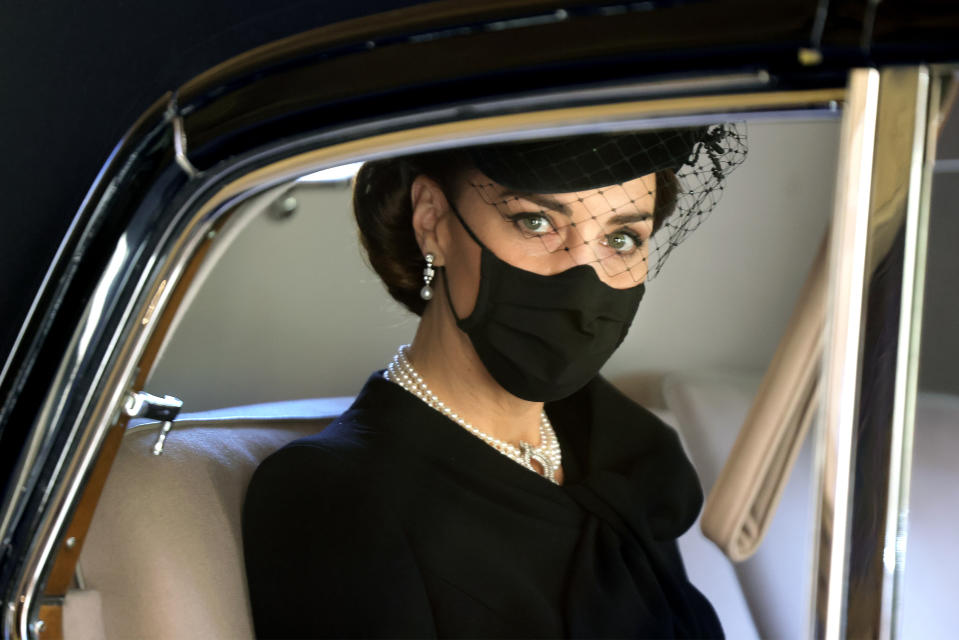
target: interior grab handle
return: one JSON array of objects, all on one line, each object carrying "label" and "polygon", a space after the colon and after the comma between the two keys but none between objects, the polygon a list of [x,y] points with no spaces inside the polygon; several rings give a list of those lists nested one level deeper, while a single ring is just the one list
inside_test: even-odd
[{"label": "interior grab handle", "polygon": [[128,416],[135,418],[146,418],[160,421],[162,424],[156,441],[153,447],[153,454],[158,456],[162,454],[165,441],[183,405],[183,400],[166,394],[163,398],[141,391],[129,393],[125,402],[124,409]]}]

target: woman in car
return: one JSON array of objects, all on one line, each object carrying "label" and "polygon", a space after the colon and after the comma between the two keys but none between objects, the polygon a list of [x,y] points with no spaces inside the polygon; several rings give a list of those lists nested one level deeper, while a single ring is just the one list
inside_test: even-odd
[{"label": "woman in car", "polygon": [[255,627],[260,637],[414,636],[419,637],[720,637],[723,630],[710,604],[687,579],[675,540],[694,522],[702,503],[701,486],[672,429],[617,391],[597,373],[624,338],[638,308],[648,276],[657,273],[669,251],[715,206],[725,175],[744,159],[745,145],[735,126],[728,125],[483,146],[365,163],[355,181],[354,210],[368,258],[392,296],[421,318],[414,340],[369,379],[350,409],[321,433],[292,443],[263,462],[250,484],[244,511],[244,544]]}]

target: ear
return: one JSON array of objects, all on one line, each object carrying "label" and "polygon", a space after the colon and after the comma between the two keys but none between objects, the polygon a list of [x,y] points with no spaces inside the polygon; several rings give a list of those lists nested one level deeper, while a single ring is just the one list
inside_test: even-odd
[{"label": "ear", "polygon": [[412,210],[412,222],[415,236],[418,244],[423,254],[432,253],[436,256],[434,265],[439,266],[445,265],[446,234],[442,233],[440,229],[445,218],[449,212],[449,205],[443,190],[436,181],[425,175],[419,175],[413,180],[410,191]]}]

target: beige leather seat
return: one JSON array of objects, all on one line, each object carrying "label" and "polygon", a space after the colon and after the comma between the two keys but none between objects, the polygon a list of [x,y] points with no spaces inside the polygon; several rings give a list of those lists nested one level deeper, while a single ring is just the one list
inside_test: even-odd
[{"label": "beige leather seat", "polygon": [[93,638],[220,638],[233,640],[253,637],[242,551],[240,523],[244,494],[251,475],[262,459],[292,440],[319,431],[350,405],[350,397],[274,403],[185,415],[170,433],[161,456],[152,455],[158,424],[145,424],[128,430],[105,487],[80,558],[79,573],[85,588],[68,594],[64,616],[66,640]]}]

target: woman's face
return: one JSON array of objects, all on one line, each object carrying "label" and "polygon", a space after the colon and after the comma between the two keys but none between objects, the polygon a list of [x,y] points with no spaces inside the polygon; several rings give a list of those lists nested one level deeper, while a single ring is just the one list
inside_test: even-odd
[{"label": "woman's face", "polygon": [[[495,183],[478,171],[472,170],[466,175],[462,184],[450,200],[475,235],[500,259],[516,267],[543,275],[553,275],[578,265],[590,265],[605,284],[618,290],[633,287],[643,282],[646,276],[649,238],[652,233],[656,182],[654,173],[620,184],[578,192],[547,194],[517,193]],[[473,310],[479,286],[481,249],[451,212],[443,220],[445,229],[443,254],[453,305],[459,317],[466,317]]]}]

